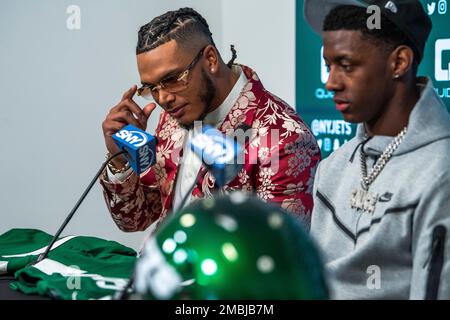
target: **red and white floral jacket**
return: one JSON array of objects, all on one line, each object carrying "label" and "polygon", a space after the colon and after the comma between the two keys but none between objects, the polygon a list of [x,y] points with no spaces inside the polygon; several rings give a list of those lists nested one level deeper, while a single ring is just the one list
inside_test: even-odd
[{"label": "red and white floral jacket", "polygon": [[[245,149],[245,162],[237,177],[220,190],[221,194],[236,190],[255,193],[261,200],[275,203],[298,217],[308,225],[313,206],[312,191],[315,171],[321,157],[319,148],[313,135],[294,110],[286,103],[266,90],[253,70],[245,66],[241,66],[248,80],[238,99],[218,129],[225,133],[244,124],[252,128],[252,136]],[[115,222],[122,231],[143,231],[157,220],[161,222],[171,210],[177,173],[181,159],[186,130],[182,129],[174,118],[163,110],[156,131],[158,141],[157,150],[157,162],[150,170],[140,177],[133,173],[123,183],[111,183],[103,176],[100,180],[108,208]],[[214,178],[203,165],[197,175],[197,183],[192,192],[192,198],[211,197],[216,190]]]}]

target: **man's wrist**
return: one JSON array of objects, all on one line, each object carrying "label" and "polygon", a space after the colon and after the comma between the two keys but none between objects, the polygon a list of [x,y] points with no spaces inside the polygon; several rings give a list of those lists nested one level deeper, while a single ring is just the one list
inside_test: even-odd
[{"label": "man's wrist", "polygon": [[[121,166],[114,163],[112,162],[114,161],[109,161],[107,165],[107,166],[111,173],[115,175],[118,174],[122,174],[126,172],[126,171],[130,169],[130,165],[128,161],[123,165],[121,165]],[[106,156],[106,160],[107,159],[112,155],[108,152]]]}]

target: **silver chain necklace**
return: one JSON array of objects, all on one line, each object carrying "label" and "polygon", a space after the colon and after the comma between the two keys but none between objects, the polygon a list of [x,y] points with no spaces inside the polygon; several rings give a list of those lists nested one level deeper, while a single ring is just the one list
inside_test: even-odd
[{"label": "silver chain necklace", "polygon": [[375,207],[378,200],[378,194],[373,194],[368,191],[370,186],[384,168],[386,164],[391,158],[396,149],[399,147],[407,131],[407,127],[404,127],[403,129],[386,148],[371,170],[370,174],[367,174],[366,160],[361,146],[360,154],[361,172],[362,172],[361,185],[362,189],[354,189],[350,200],[351,208],[353,208],[371,213],[375,212]]}]

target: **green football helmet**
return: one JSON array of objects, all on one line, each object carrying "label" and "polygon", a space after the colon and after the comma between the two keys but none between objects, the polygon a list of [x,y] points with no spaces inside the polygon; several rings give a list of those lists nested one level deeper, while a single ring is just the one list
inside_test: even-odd
[{"label": "green football helmet", "polygon": [[279,208],[240,192],[236,192],[227,197],[210,198],[194,202],[167,220],[147,242],[135,269],[135,289],[140,298],[153,299],[193,299],[197,300],[224,299],[328,299],[328,292],[323,273],[323,268],[317,250],[304,229],[295,217]]}]

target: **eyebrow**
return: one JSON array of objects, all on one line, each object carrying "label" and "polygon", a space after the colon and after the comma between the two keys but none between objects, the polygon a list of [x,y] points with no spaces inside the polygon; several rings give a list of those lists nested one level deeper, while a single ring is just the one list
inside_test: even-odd
[{"label": "eyebrow", "polygon": [[343,60],[353,60],[354,58],[355,57],[345,54],[341,55],[339,55],[333,58],[334,61],[341,62]]},{"label": "eyebrow", "polygon": [[[341,55],[340,55],[333,57],[332,57],[331,61],[333,61],[335,63],[340,63],[344,60],[348,60],[353,61],[355,58],[352,56],[345,54]],[[326,64],[328,64],[330,63],[330,59],[328,59],[325,57],[323,57],[325,61]]]}]

